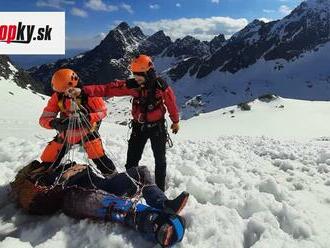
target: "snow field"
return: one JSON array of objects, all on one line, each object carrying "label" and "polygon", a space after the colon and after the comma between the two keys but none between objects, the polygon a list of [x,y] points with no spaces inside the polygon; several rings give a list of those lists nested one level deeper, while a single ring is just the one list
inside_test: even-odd
[{"label": "snow field", "polygon": [[[329,142],[315,140],[303,142],[278,140],[263,137],[257,138],[238,136],[220,137],[213,141],[184,140],[176,141],[174,148],[168,150],[168,197],[174,197],[183,190],[189,191],[192,195],[183,213],[187,221],[187,229],[184,241],[176,247],[301,247],[328,247],[330,243],[329,237],[330,229],[326,220],[330,215],[330,200],[328,170],[330,159]],[[30,141],[14,138],[0,139],[1,169],[1,198],[6,200],[0,204],[1,232],[2,246],[7,247],[12,244],[27,245],[20,242],[29,242],[33,246],[41,247],[66,246],[76,246],[119,247],[153,247],[153,244],[143,240],[141,236],[133,231],[116,224],[95,223],[87,220],[77,221],[60,214],[50,217],[37,217],[25,215],[6,199],[5,195],[8,182],[12,180],[20,167],[38,156],[44,145],[44,141]],[[123,135],[111,135],[105,132],[105,146],[122,171],[125,159],[126,143]],[[153,172],[153,156],[148,144],[141,164],[147,165]]]}]

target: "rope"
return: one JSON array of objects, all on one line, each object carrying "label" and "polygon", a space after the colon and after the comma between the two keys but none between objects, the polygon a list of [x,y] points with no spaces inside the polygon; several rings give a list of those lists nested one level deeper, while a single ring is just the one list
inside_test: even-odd
[{"label": "rope", "polygon": [[[114,153],[110,152],[107,152],[106,150],[104,151],[106,156],[113,158],[114,159],[112,159],[116,167],[117,167],[118,156],[117,157]],[[95,138],[97,136],[93,133],[95,132],[99,137],[100,135],[100,134],[98,130],[96,129],[97,130],[93,130],[95,131],[90,134]],[[92,127],[90,123],[89,120],[88,121],[85,115],[82,115],[82,118],[86,120],[88,125],[91,129]],[[84,112],[88,112],[88,111],[84,106],[80,105],[80,107]],[[110,153],[110,157],[109,155]]]},{"label": "rope", "polygon": [[[73,137],[72,134],[72,132],[66,132],[65,137],[63,144],[66,146],[65,153],[64,157],[61,159],[60,164],[64,159],[64,165],[62,165],[62,169],[60,175],[56,178],[54,183],[51,187],[51,189],[55,187],[60,184],[60,183],[59,183],[63,175],[65,170],[65,164],[66,166],[67,162],[72,163],[73,161],[74,160],[70,160],[70,155],[71,155],[69,151],[73,149],[71,149],[71,145],[69,145],[67,141]],[[69,119],[68,130],[75,130],[76,126],[76,119],[74,115],[72,115],[67,118]],[[66,180],[61,183],[62,184],[62,187],[64,187],[64,182],[65,184]],[[70,135],[67,134],[69,133]],[[52,167],[54,164],[53,162],[53,164]]]},{"label": "rope", "polygon": [[130,131],[132,128],[132,122],[134,121],[130,120],[129,124],[128,122],[128,127],[126,135],[126,140],[127,144],[129,141],[131,132]]},{"label": "rope", "polygon": [[165,120],[165,124],[166,140],[167,145],[168,143],[168,148],[172,148],[173,146],[173,142],[168,131],[168,123],[166,119]]},{"label": "rope", "polygon": [[[91,142],[90,137],[96,139],[100,137],[98,130],[93,131],[84,136],[83,131],[86,127],[90,130],[92,129],[92,125],[86,117],[82,112],[83,110],[87,113],[85,108],[82,106],[77,104],[76,100],[72,98],[73,114],[68,117],[69,124],[68,125],[68,130],[76,130],[78,129],[81,137],[80,138],[83,146],[85,147],[86,142],[84,141]],[[63,144],[66,146],[64,155],[60,162],[61,165],[63,163],[60,175],[56,178],[54,183],[49,187],[52,189],[61,183],[63,188],[67,179],[60,183],[61,178],[62,178],[66,168],[67,162],[73,163],[75,156],[74,145],[70,145],[68,141],[73,138],[73,132],[65,132]],[[143,184],[141,181],[141,176],[138,170],[136,169],[139,178],[137,180],[132,177],[125,171],[125,175],[132,181],[134,185],[137,189],[133,197],[129,198],[132,203],[132,209],[134,210],[138,202],[140,201],[143,194],[143,189],[148,186],[155,185],[153,184]],[[92,168],[91,167],[90,160],[87,156],[86,152],[84,152],[84,159],[87,163],[87,170],[88,176],[90,183],[95,190],[96,187],[92,180],[91,173]],[[102,165],[110,171],[109,167],[101,160],[99,159]],[[49,168],[53,168],[57,160],[55,160]],[[92,146],[93,151],[95,152],[95,148]]]},{"label": "rope", "polygon": [[[85,115],[80,113],[80,115],[81,119],[80,120],[84,122],[84,125],[85,123],[90,130],[92,127],[89,121],[86,117]],[[98,139],[100,136],[99,132],[97,131],[99,130],[94,130],[94,131],[89,133],[89,135],[91,135],[94,139]],[[104,167],[108,169],[110,171],[111,171],[113,170],[109,168],[102,160],[98,159]],[[86,139],[87,137],[87,141],[91,141],[88,136],[87,134]],[[106,152],[104,149],[104,151],[105,155],[109,157]],[[95,153],[95,150],[93,146],[92,147],[92,148]],[[83,106],[80,107],[84,108]],[[94,134],[96,133],[97,135]]]},{"label": "rope", "polygon": [[[96,187],[92,180],[92,178],[90,174],[90,165],[88,157],[86,156],[86,152],[84,152],[84,157],[87,162],[87,172],[89,180],[93,188],[96,189]],[[83,125],[80,118],[77,119],[79,131],[81,129],[84,129]],[[84,137],[81,131],[80,133],[81,137],[81,141],[84,147],[85,144],[84,141]],[[75,113],[79,115],[77,116],[81,116],[76,109],[75,112]]]}]

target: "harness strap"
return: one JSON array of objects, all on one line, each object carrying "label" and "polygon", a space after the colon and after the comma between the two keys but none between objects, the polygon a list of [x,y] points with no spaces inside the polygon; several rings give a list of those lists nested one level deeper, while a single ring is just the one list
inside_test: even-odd
[{"label": "harness strap", "polygon": [[[65,102],[65,96],[62,94],[58,94],[58,106],[60,110],[63,113],[65,113],[70,112],[66,109]],[[82,106],[82,100],[81,98],[77,98],[76,101],[76,103],[79,107]]]}]

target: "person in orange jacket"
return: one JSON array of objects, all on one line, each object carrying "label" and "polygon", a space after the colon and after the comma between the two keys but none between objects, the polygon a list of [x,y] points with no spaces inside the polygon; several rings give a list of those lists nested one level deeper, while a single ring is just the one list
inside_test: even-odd
[{"label": "person in orange jacket", "polygon": [[101,139],[98,132],[98,129],[103,118],[105,118],[107,109],[102,97],[79,97],[74,99],[64,93],[69,87],[80,87],[78,75],[72,69],[60,69],[54,73],[51,82],[54,92],[48,102],[47,106],[45,107],[39,120],[40,125],[47,129],[55,129],[58,133],[54,139],[46,146],[41,156],[42,165],[46,167],[59,165],[61,161],[72,145],[82,143],[89,159],[93,161],[101,172],[107,174],[112,174],[116,169],[111,159],[107,157],[104,151]]},{"label": "person in orange jacket", "polygon": [[79,89],[70,88],[67,93],[76,96],[83,95],[104,97],[123,96],[133,96],[132,105],[132,133],[130,137],[127,154],[126,169],[138,166],[140,160],[146,143],[150,139],[155,161],[155,180],[157,185],[161,190],[165,191],[166,165],[166,154],[167,131],[165,125],[165,119],[166,109],[169,113],[169,116],[172,122],[171,128],[172,132],[176,134],[179,130],[179,114],[175,95],[171,87],[161,77],[157,76],[152,59],[146,55],[138,55],[131,62],[130,68],[135,78],[124,80],[118,80],[100,85],[86,85]]}]

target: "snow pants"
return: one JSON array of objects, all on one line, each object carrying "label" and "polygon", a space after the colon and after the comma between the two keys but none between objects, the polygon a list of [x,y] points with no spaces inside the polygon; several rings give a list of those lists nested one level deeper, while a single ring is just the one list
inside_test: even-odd
[{"label": "snow pants", "polygon": [[[111,173],[115,170],[115,166],[110,158],[106,156],[103,148],[102,141],[98,134],[95,132],[92,134],[88,134],[88,137],[85,137],[86,140],[83,143],[84,148],[88,156],[88,158],[92,160],[96,165],[99,170],[103,173]],[[61,135],[57,135],[46,147],[43,152],[41,156],[41,160],[44,166],[49,166],[53,165],[54,167],[58,166],[63,158],[69,150],[71,145],[65,142]]]},{"label": "snow pants", "polygon": [[157,186],[163,191],[165,191],[166,166],[166,151],[167,133],[164,120],[153,123],[143,124],[133,121],[132,124],[132,132],[129,140],[126,165],[125,166],[127,170],[133,167],[137,167],[142,157],[142,154],[146,143],[150,138],[153,153],[155,161],[155,181]]}]

